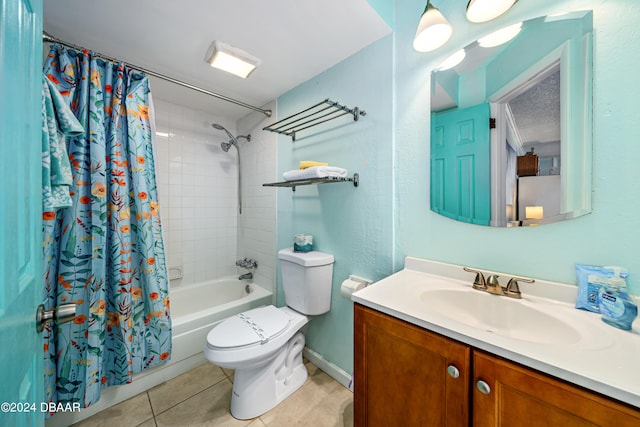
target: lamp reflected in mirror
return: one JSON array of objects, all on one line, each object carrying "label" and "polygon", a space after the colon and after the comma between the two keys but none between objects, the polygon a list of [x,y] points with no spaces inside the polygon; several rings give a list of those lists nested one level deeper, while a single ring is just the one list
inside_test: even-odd
[{"label": "lamp reflected in mirror", "polygon": [[544,206],[525,206],[525,216],[526,220],[524,225],[533,226],[541,225],[540,224],[534,220],[540,220],[544,218]]},{"label": "lamp reflected in mirror", "polygon": [[527,206],[525,207],[526,213],[526,219],[542,219],[544,216],[544,207],[542,206]]}]

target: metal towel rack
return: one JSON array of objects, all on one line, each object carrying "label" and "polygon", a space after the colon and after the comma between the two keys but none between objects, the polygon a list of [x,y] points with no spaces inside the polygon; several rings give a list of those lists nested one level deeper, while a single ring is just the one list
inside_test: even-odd
[{"label": "metal towel rack", "polygon": [[265,130],[291,136],[293,142],[296,140],[296,133],[298,132],[329,121],[348,114],[352,115],[354,121],[358,121],[360,116],[365,116],[366,112],[356,107],[352,109],[333,101],[326,99],[318,103],[301,111],[276,122],[263,128]]},{"label": "metal towel rack", "polygon": [[313,178],[280,182],[268,183],[263,184],[263,186],[276,187],[291,187],[293,192],[297,186],[317,184],[331,183],[344,182],[352,182],[355,188],[359,186],[359,174],[355,173],[352,177],[331,177]]}]

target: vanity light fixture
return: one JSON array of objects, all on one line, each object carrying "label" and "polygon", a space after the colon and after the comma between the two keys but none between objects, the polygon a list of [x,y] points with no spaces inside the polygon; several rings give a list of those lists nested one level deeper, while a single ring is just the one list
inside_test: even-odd
[{"label": "vanity light fixture", "polygon": [[462,62],[466,56],[466,52],[464,48],[458,51],[442,62],[442,64],[438,67],[438,71],[442,71],[450,69],[456,66]]},{"label": "vanity light fixture", "polygon": [[467,6],[466,17],[470,22],[479,23],[491,20],[501,15],[511,8],[515,4],[517,0],[470,0]]},{"label": "vanity light fixture", "polygon": [[423,52],[430,52],[442,46],[448,41],[452,34],[452,27],[438,9],[431,5],[430,1],[428,0],[424,11],[420,20],[418,28],[413,42],[413,46],[416,51]]},{"label": "vanity light fixture", "polygon": [[243,50],[216,40],[212,42],[207,52],[204,60],[213,67],[236,75],[242,78],[247,78],[255,69],[261,63],[260,59],[253,56]]},{"label": "vanity light fixture", "polygon": [[482,47],[488,48],[489,47],[494,47],[505,43],[511,40],[518,35],[521,30],[523,23],[519,21],[519,23],[503,28],[492,33],[479,39],[478,40],[478,44]]}]

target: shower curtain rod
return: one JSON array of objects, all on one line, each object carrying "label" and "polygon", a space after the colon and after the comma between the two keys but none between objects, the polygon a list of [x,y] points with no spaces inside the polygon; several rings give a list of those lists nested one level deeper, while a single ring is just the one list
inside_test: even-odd
[{"label": "shower curtain rod", "polygon": [[[259,112],[271,118],[272,110],[268,110],[262,109],[232,98],[192,85],[173,78],[124,61],[121,61],[96,52],[94,52],[95,55],[107,60],[117,63],[122,63],[128,67],[143,72],[147,74],[164,80],[202,93],[243,107]],[[43,31],[43,42],[57,43],[79,51],[84,51],[88,49],[60,40]]]}]

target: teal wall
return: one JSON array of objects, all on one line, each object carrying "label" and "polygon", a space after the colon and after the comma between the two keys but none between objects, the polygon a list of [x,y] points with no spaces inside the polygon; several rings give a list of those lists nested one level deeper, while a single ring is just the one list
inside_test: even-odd
[{"label": "teal wall", "polygon": [[[640,35],[635,23],[640,14],[640,2],[631,0],[585,1],[520,1],[507,13],[493,22],[482,24],[469,24],[462,15],[466,1],[441,2],[440,9],[454,27],[454,36],[436,55],[418,54],[410,47],[414,32],[409,24],[422,5],[422,0],[396,2],[395,56],[396,60],[396,86],[395,133],[396,247],[395,268],[401,268],[403,257],[408,255],[571,283],[575,282],[574,264],[621,265],[629,267],[632,290],[640,294],[640,231],[636,219],[640,210],[640,170],[636,163],[640,155],[640,122],[638,118],[638,102],[640,91],[635,75],[640,66],[640,57],[637,53]],[[576,219],[538,227],[510,229],[487,228],[455,222],[429,211],[428,184],[429,174],[416,159],[428,158],[429,119],[428,115],[429,95],[425,82],[429,81],[428,69],[480,35],[521,20],[559,11],[564,9],[593,9],[594,29],[593,76],[594,104],[593,147],[593,213]]]},{"label": "teal wall", "polygon": [[393,29],[394,21],[393,15],[394,7],[394,2],[391,0],[366,0],[369,4],[383,19],[389,27]]},{"label": "teal wall", "polygon": [[[425,0],[398,0],[394,2],[393,35],[379,41],[313,79],[309,80],[278,99],[278,116],[283,117],[327,97],[366,109],[369,114],[358,123],[350,123],[293,143],[288,138],[278,138],[278,172],[294,168],[299,160],[323,160],[361,174],[359,189],[342,183],[298,188],[294,196],[289,189],[278,189],[278,248],[290,246],[293,233],[314,233],[318,250],[330,252],[336,256],[331,313],[312,320],[307,336],[308,346],[349,373],[352,368],[352,303],[339,297],[339,285],[350,273],[377,280],[402,268],[406,255],[571,283],[575,282],[574,264],[623,265],[629,269],[632,291],[640,294],[640,227],[637,220],[640,210],[640,168],[636,166],[640,155],[639,86],[634,75],[640,67],[638,18],[640,14],[640,3],[635,0],[521,0],[502,17],[484,24],[471,24],[463,17],[467,0],[433,1],[453,25],[454,34],[447,44],[435,52],[418,54],[411,46],[417,24],[425,5]],[[594,39],[593,213],[573,220],[531,228],[491,228],[452,221],[429,210],[430,69],[478,37],[512,23],[565,9],[593,9]]]},{"label": "teal wall", "polygon": [[[393,206],[388,200],[392,192],[392,85],[392,36],[387,36],[325,72],[290,91],[278,99],[278,118],[286,117],[327,98],[352,108],[356,106],[366,111],[366,116],[355,122],[347,115],[328,123],[298,133],[295,143],[287,136],[278,136],[278,173],[297,168],[300,160],[317,160],[348,169],[350,175],[358,172],[361,184],[356,188],[350,182],[296,187],[295,193],[287,188],[277,189],[277,206],[278,248],[293,246],[293,234],[306,233],[314,235],[314,249],[335,255],[331,312],[311,319],[307,336],[307,346],[350,373],[352,368],[353,303],[340,296],[340,284],[352,274],[373,280],[378,280],[392,273],[393,226],[392,215]],[[281,276],[278,271],[278,305],[284,305]]]}]

